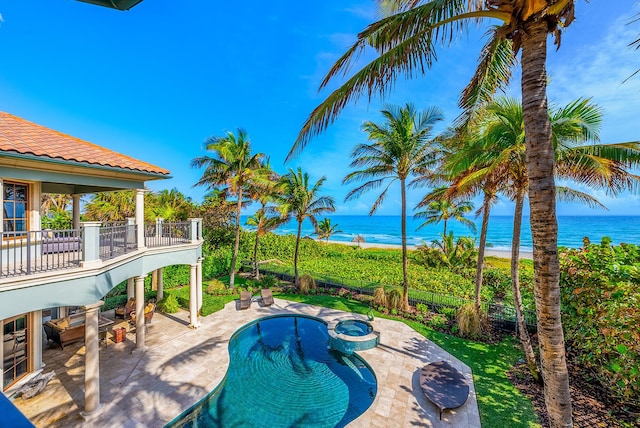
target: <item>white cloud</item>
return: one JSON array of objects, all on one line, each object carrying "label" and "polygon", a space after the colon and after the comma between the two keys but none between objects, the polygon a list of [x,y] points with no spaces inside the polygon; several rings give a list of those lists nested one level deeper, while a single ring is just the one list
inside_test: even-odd
[{"label": "white cloud", "polygon": [[355,16],[363,19],[368,22],[372,22],[379,19],[380,15],[376,8],[372,7],[360,6],[353,6],[343,10]]},{"label": "white cloud", "polygon": [[640,109],[640,75],[629,78],[635,71],[640,69],[640,52],[628,46],[637,36],[637,29],[626,25],[628,18],[622,16],[612,24],[607,31],[605,37],[590,45],[586,44],[572,51],[563,64],[549,67],[551,82],[549,89],[550,99],[557,104],[563,105],[580,97],[591,97],[604,111],[604,121],[601,135],[603,143],[610,142],[640,140],[640,131],[637,125],[637,113]]}]

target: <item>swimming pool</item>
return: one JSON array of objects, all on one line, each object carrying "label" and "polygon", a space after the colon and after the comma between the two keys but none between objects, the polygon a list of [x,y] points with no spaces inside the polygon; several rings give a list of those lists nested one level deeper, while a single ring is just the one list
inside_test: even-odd
[{"label": "swimming pool", "polygon": [[347,355],[327,348],[329,339],[326,323],[316,318],[296,315],[266,317],[245,325],[232,336],[229,343],[230,363],[225,379],[204,399],[170,423],[168,427],[249,427],[258,426],[281,427],[299,426],[310,427],[342,427],[358,417],[372,404],[377,391],[377,382],[373,372],[363,359],[356,355]]}]

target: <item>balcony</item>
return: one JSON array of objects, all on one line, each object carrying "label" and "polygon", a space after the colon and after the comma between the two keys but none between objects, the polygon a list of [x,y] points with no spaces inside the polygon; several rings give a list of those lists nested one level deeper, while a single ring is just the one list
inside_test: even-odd
[{"label": "balcony", "polygon": [[13,232],[2,232],[2,251],[0,255],[0,280],[69,269],[80,268],[89,263],[104,263],[130,253],[144,249],[156,249],[176,247],[199,242],[202,238],[202,219],[190,219],[189,221],[172,223],[160,221],[144,225],[143,246],[139,245],[138,225],[132,222],[86,223],[80,229],[62,230],[48,230]]}]

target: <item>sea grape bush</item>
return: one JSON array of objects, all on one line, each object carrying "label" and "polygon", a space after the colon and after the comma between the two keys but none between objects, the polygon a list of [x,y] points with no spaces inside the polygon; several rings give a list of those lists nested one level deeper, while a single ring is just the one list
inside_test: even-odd
[{"label": "sea grape bush", "polygon": [[[300,257],[298,266],[300,271],[312,273],[318,281],[326,279],[354,287],[376,288],[381,285],[390,286],[399,286],[402,282],[401,250],[392,250],[360,249],[356,246],[329,244],[308,239],[302,239],[300,243]],[[453,269],[447,266],[441,266],[437,268],[427,267],[416,251],[410,253],[410,262],[408,268],[409,283],[412,289],[425,291],[467,299],[474,299],[474,286],[475,268]],[[259,260],[278,260],[291,267],[296,236],[290,235],[285,236],[268,233],[260,238],[258,256]],[[529,308],[533,309],[533,294],[527,290],[533,290],[532,265],[523,264],[520,270],[524,305]],[[251,259],[256,233],[242,232],[239,260]],[[500,296],[504,295],[504,303],[512,302],[510,282],[505,294],[504,288],[481,287],[481,297],[483,301],[493,301],[497,290]],[[509,275],[508,270],[501,269],[503,273],[502,278]]]},{"label": "sea grape bush", "polygon": [[600,382],[609,388],[612,394],[640,406],[640,328],[640,246],[625,244],[611,247],[609,238],[604,238],[601,244],[593,244],[587,241],[581,249],[562,249],[560,254],[563,319],[569,354],[575,357],[580,364],[594,373]]}]

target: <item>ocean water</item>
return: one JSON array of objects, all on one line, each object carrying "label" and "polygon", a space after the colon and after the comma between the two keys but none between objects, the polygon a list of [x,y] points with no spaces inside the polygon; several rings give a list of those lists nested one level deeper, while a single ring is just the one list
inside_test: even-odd
[{"label": "ocean water", "polygon": [[[575,248],[582,246],[583,238],[588,237],[593,243],[599,243],[603,237],[609,236],[614,244],[627,243],[640,245],[640,216],[558,216],[558,245]],[[332,235],[330,239],[334,241],[351,242],[357,235],[361,235],[367,243],[394,244],[401,245],[401,216],[328,215],[332,224],[337,224],[342,232]],[[510,250],[513,230],[513,216],[490,216],[487,237],[488,248],[499,250]],[[407,245],[420,245],[438,239],[443,231],[443,222],[418,228],[424,221],[407,217]],[[469,218],[477,224],[476,233],[456,221],[449,221],[447,225],[448,231],[453,231],[455,236],[473,236],[479,241],[481,219]],[[532,244],[529,217],[523,217],[520,247],[522,251],[532,251]],[[295,234],[297,229],[296,221],[291,221],[277,228],[276,234]],[[314,237],[314,228],[307,219],[303,224],[302,235]],[[243,227],[250,229],[246,224],[246,216],[242,216]]]}]

